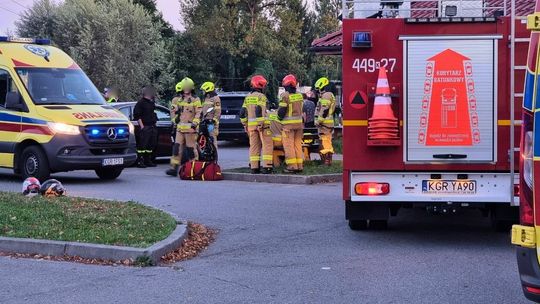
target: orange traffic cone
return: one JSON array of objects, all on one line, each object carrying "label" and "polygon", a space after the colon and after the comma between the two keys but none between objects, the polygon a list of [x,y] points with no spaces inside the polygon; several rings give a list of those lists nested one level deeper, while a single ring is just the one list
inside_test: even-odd
[{"label": "orange traffic cone", "polygon": [[380,68],[377,84],[375,101],[374,102],[372,117],[368,121],[368,138],[373,140],[378,139],[399,139],[398,120],[395,116],[392,107],[392,103],[390,95],[390,89],[387,74],[385,68]]}]

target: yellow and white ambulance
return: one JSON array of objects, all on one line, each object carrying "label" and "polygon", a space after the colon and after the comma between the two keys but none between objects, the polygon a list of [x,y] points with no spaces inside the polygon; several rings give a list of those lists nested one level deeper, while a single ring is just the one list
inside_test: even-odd
[{"label": "yellow and white ambulance", "polygon": [[31,176],[42,180],[48,177],[51,173],[85,169],[94,170],[101,179],[115,179],[120,175],[124,167],[131,165],[136,159],[135,139],[132,125],[125,116],[107,104],[94,85],[72,58],[58,48],[51,46],[48,40],[6,37],[0,37],[0,167],[10,168],[25,178]]}]

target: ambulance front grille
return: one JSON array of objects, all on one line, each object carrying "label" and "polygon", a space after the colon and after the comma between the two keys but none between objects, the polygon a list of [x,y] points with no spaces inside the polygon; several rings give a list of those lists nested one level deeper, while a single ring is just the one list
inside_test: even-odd
[{"label": "ambulance front grille", "polygon": [[115,145],[129,142],[129,129],[128,125],[89,125],[84,127],[84,131],[86,138],[91,145],[97,145],[102,146]]}]

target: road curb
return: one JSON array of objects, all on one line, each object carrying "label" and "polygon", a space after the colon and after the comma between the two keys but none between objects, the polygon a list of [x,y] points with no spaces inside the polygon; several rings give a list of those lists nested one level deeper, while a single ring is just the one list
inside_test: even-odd
[{"label": "road curb", "polygon": [[327,183],[342,182],[342,173],[337,174],[305,175],[298,175],[268,174],[270,175],[258,174],[256,175],[247,173],[227,172],[223,172],[223,176],[225,180],[241,181],[248,182],[276,183],[281,184],[314,184]]},{"label": "road curb", "polygon": [[128,259],[135,260],[140,257],[148,257],[156,266],[160,261],[161,257],[167,253],[179,247],[188,235],[189,230],[187,224],[183,223],[177,225],[174,231],[166,238],[146,248],[127,247],[87,243],[47,240],[20,238],[0,237],[0,251],[9,253],[30,254],[36,254],[48,256],[77,256],[89,259],[99,259],[116,261]]}]

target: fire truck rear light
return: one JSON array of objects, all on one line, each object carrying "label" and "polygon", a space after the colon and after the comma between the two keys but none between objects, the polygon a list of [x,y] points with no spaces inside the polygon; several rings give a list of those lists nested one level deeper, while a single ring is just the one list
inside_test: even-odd
[{"label": "fire truck rear light", "polygon": [[520,188],[519,184],[515,184],[514,187],[514,196],[520,196]]},{"label": "fire truck rear light", "polygon": [[535,294],[540,294],[540,288],[533,287],[529,286],[524,286],[527,291]]},{"label": "fire truck rear light", "polygon": [[364,182],[363,182],[361,183],[357,183],[355,186],[355,191],[357,195],[387,195],[390,191],[390,185],[387,183]]}]

